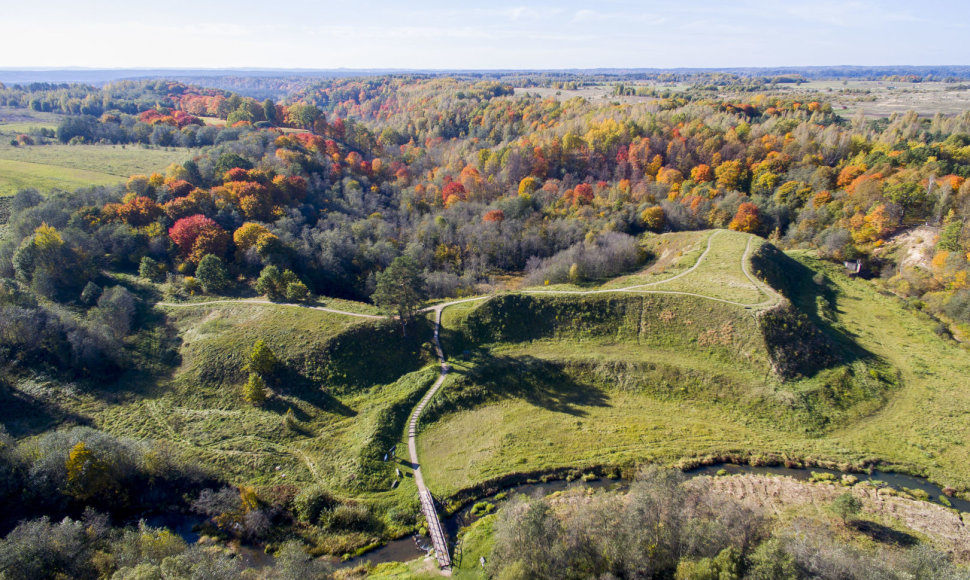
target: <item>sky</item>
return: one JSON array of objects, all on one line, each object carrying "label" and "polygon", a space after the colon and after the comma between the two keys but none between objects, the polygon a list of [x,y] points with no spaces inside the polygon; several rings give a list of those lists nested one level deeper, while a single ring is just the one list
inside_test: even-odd
[{"label": "sky", "polygon": [[748,67],[836,65],[967,65],[970,55],[970,3],[965,0],[847,0],[715,0],[508,2],[497,0],[473,3],[407,0],[345,0],[341,2],[302,0],[170,0],[150,3],[139,0],[0,0],[0,68],[26,67],[159,68],[307,68],[502,69]]}]

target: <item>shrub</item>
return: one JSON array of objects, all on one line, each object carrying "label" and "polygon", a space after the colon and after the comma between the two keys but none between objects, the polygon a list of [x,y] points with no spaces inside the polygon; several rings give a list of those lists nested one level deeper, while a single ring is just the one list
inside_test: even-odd
[{"label": "shrub", "polygon": [[834,499],[830,505],[830,509],[835,515],[839,516],[843,523],[846,523],[860,512],[862,508],[862,501],[851,492],[845,492]]},{"label": "shrub", "polygon": [[139,276],[140,276],[153,282],[160,282],[164,280],[165,271],[164,266],[155,260],[145,255],[141,260],[139,266]]},{"label": "shrub", "polygon": [[249,357],[248,368],[251,372],[256,373],[263,377],[271,377],[279,365],[279,361],[274,352],[261,340],[257,340],[254,344],[250,352]]},{"label": "shrub", "polygon": [[493,512],[496,507],[492,504],[486,501],[482,501],[474,504],[471,510],[472,515],[479,517],[486,515]]},{"label": "shrub", "polygon": [[243,397],[245,401],[255,406],[261,406],[265,401],[267,397],[267,393],[264,380],[257,373],[250,373],[243,387]]},{"label": "shrub", "polygon": [[94,277],[93,264],[87,252],[79,251],[70,239],[66,240],[56,228],[43,223],[35,229],[33,234],[23,239],[19,246],[13,254],[11,263],[18,278],[29,284],[36,293],[57,300],[71,300],[77,298],[86,282]]},{"label": "shrub", "polygon": [[749,565],[746,577],[751,580],[794,580],[799,578],[797,564],[794,558],[784,550],[780,541],[772,539],[760,544],[749,559]]},{"label": "shrub", "polygon": [[293,512],[299,520],[307,523],[314,524],[320,523],[322,515],[335,509],[339,504],[339,500],[327,490],[321,486],[317,485],[306,489],[299,494],[293,501]]},{"label": "shrub", "polygon": [[99,456],[81,440],[70,451],[66,464],[67,491],[74,498],[83,501],[96,497],[107,497],[114,496],[119,490],[118,482],[114,478],[110,467],[103,458]]},{"label": "shrub", "polygon": [[202,290],[201,285],[196,278],[191,276],[186,276],[183,281],[183,285],[185,289],[190,295],[194,295],[198,294]]},{"label": "shrub", "polygon": [[309,291],[306,285],[298,280],[287,284],[285,292],[285,296],[288,301],[295,302],[306,300],[309,294]]},{"label": "shrub", "polygon": [[82,522],[66,519],[59,523],[52,523],[45,517],[37,520],[22,522],[0,543],[0,577],[11,580],[29,580],[68,577],[95,577],[94,571],[88,561],[91,549]]},{"label": "shrub", "polygon": [[196,270],[196,277],[206,292],[211,294],[218,293],[225,289],[228,285],[229,281],[226,271],[221,259],[212,254],[206,254],[200,261]]},{"label": "shrub", "polygon": [[341,504],[333,510],[328,519],[328,524],[331,529],[338,530],[364,532],[374,531],[379,527],[379,523],[367,506],[360,504]]},{"label": "shrub", "polygon": [[92,313],[95,318],[113,331],[117,339],[126,336],[132,327],[137,306],[135,297],[127,290],[120,286],[112,286],[103,291],[97,302],[97,307]]},{"label": "shrub", "polygon": [[659,206],[654,206],[646,209],[642,212],[640,216],[645,228],[654,232],[660,232],[664,228],[665,222],[665,218],[663,208]]},{"label": "shrub", "polygon": [[[256,282],[255,287],[258,292],[267,296],[272,300],[279,300],[287,296],[290,284],[297,283],[306,287],[292,271],[288,270],[282,272],[275,266],[271,265],[264,268]],[[293,292],[299,292],[299,287],[295,287]]]},{"label": "shrub", "polygon": [[80,295],[80,301],[84,304],[89,306],[94,304],[100,296],[102,291],[101,287],[96,284],[92,281],[89,281],[85,286]]},{"label": "shrub", "polygon": [[196,499],[192,501],[191,508],[194,512],[208,517],[213,518],[226,514],[240,511],[242,507],[242,500],[238,490],[228,486],[219,490],[209,489],[203,490]]},{"label": "shrub", "polygon": [[311,558],[302,545],[297,541],[288,541],[282,545],[275,555],[274,572],[271,578],[320,579],[332,578],[330,564],[319,558]]}]

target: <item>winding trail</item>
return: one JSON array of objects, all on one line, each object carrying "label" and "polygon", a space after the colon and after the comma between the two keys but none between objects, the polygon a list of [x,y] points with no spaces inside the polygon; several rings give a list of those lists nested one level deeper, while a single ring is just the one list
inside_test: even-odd
[{"label": "winding trail", "polygon": [[[491,295],[447,302],[425,308],[419,312],[434,312],[434,326],[433,341],[441,369],[440,376],[420,401],[411,414],[408,429],[408,445],[410,460],[413,466],[415,482],[418,488],[422,512],[426,519],[439,566],[449,574],[451,566],[450,553],[440,520],[434,505],[434,500],[423,479],[418,458],[416,443],[417,427],[420,417],[428,403],[441,388],[450,369],[439,340],[442,313],[445,308],[458,304],[491,299]],[[654,290],[641,289],[668,283],[688,275],[697,270],[703,263],[711,249],[713,240],[722,230],[718,230],[708,238],[706,247],[694,265],[677,275],[660,281],[621,288],[584,291],[550,290],[521,291],[525,294],[582,295],[610,293],[634,293],[639,294],[650,293],[692,296],[734,305],[747,309],[769,307],[778,304],[782,298],[777,292],[755,278],[748,269],[748,261],[752,239],[748,240],[741,262],[742,271],[757,290],[769,299],[757,304],[745,304],[689,292]]]},{"label": "winding trail", "polygon": [[409,419],[408,434],[408,442],[409,456],[413,469],[414,478],[418,491],[422,513],[425,517],[434,548],[436,558],[442,570],[450,571],[451,565],[450,551],[448,547],[446,536],[435,506],[433,497],[424,482],[418,459],[416,444],[417,426],[420,416],[428,403],[442,386],[450,369],[446,361],[439,339],[439,333],[442,310],[453,302],[432,307],[435,317],[433,340],[441,371],[439,377],[414,409]]},{"label": "winding trail", "polygon": [[[625,287],[594,290],[521,290],[521,294],[554,295],[586,295],[612,293],[654,294],[663,294],[689,296],[737,306],[747,309],[763,309],[777,306],[784,298],[772,288],[752,275],[749,269],[749,258],[753,237],[749,238],[740,264],[742,272],[755,287],[758,292],[766,296],[766,300],[759,303],[743,303],[692,292],[669,290],[643,290],[647,288],[667,284],[690,274],[698,269],[704,262],[710,250],[713,239],[725,230],[716,230],[708,239],[706,248],[694,265],[679,274],[659,281],[633,285]],[[469,301],[465,300],[444,304],[443,306]]]},{"label": "winding trail", "polygon": [[766,301],[756,305],[752,305],[752,307],[772,307],[777,305],[784,301],[784,297],[779,292],[769,285],[758,279],[750,272],[750,259],[751,243],[754,238],[749,238],[746,247],[745,252],[741,260],[741,267],[744,274],[760,292],[767,297]]},{"label": "winding trail", "polygon": [[[667,290],[645,290],[643,289],[667,284],[690,274],[697,270],[704,262],[711,249],[713,239],[725,230],[717,230],[709,236],[705,249],[693,266],[674,276],[659,281],[633,285],[620,288],[612,288],[592,290],[519,290],[519,294],[544,295],[588,295],[614,293],[661,294],[690,296],[737,306],[747,309],[762,309],[775,306],[784,299],[777,291],[759,280],[750,272],[749,258],[753,237],[749,239],[740,264],[743,273],[759,292],[765,295],[768,299],[762,302],[753,304],[733,301],[692,292]],[[193,307],[201,307],[220,304],[260,304],[309,309],[371,320],[381,320],[389,317],[381,315],[365,314],[318,306],[274,302],[258,298],[247,298],[178,303],[170,302],[157,302],[155,306],[180,308]],[[423,308],[418,312],[437,312],[440,319],[440,313],[444,308],[458,304],[491,299],[493,294],[451,301]]]},{"label": "winding trail", "polygon": [[[450,369],[439,339],[442,313],[445,308],[463,303],[489,300],[494,296],[486,295],[446,302],[424,308],[418,312],[434,312],[434,326],[433,341],[440,368],[440,375],[421,399],[410,415],[408,427],[408,448],[423,515],[425,516],[439,566],[446,575],[450,575],[452,563],[446,536],[435,506],[433,497],[424,481],[418,460],[416,441],[418,424],[421,415],[429,402],[442,387]],[[749,260],[753,238],[749,238],[740,265],[744,275],[767,300],[755,304],[743,303],[686,291],[646,289],[667,284],[689,275],[701,267],[711,250],[713,240],[725,230],[717,230],[708,237],[706,247],[693,266],[674,276],[658,281],[618,288],[591,290],[523,290],[519,294],[542,295],[586,295],[616,293],[641,294],[663,294],[689,296],[737,306],[749,310],[763,310],[780,304],[784,299],[777,291],[751,274]],[[236,299],[186,303],[176,303],[160,302],[155,305],[166,307],[201,307],[216,304],[264,304],[312,309],[330,313],[372,320],[386,319],[386,316],[364,314],[317,306],[276,303],[263,299]],[[312,474],[316,476],[316,469],[305,453],[301,453]]]},{"label": "winding trail", "polygon": [[291,307],[309,309],[349,316],[367,319],[377,320],[386,318],[386,316],[365,314],[346,311],[319,306],[283,303],[279,303],[264,299],[254,298],[249,299],[236,299],[178,303],[168,302],[159,302],[155,304],[156,306],[181,308],[188,307],[202,307],[220,304],[261,304]]}]

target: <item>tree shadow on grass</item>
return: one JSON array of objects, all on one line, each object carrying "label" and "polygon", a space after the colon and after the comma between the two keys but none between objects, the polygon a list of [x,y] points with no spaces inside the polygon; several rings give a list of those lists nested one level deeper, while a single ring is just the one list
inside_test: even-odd
[{"label": "tree shadow on grass", "polygon": [[866,535],[875,541],[885,544],[889,544],[904,547],[913,546],[920,542],[916,537],[907,533],[873,522],[865,520],[854,520],[850,525],[858,531]]},{"label": "tree shadow on grass", "polygon": [[57,425],[70,424],[85,426],[90,425],[90,419],[65,409],[56,403],[41,401],[25,393],[0,386],[0,421],[12,437],[19,438],[39,434]]},{"label": "tree shadow on grass", "polygon": [[[555,412],[581,417],[589,414],[583,407],[608,407],[609,403],[603,392],[594,386],[581,383],[564,371],[560,365],[530,356],[497,356],[487,351],[477,350],[465,357],[473,364],[468,370],[457,369],[452,372],[461,375],[469,383],[468,398],[484,400],[509,398],[523,400],[535,406]],[[457,401],[462,407],[473,400]]]},{"label": "tree shadow on grass", "polygon": [[[83,388],[109,404],[117,404],[129,401],[133,397],[139,399],[149,399],[157,397],[169,389],[169,384],[176,376],[183,361],[181,352],[182,338],[177,329],[163,312],[153,308],[140,306],[136,317],[133,331],[126,339],[126,344],[123,354],[123,370],[113,377],[97,376],[83,379],[79,381]],[[144,292],[144,288],[129,283],[126,287]]]},{"label": "tree shadow on grass", "polygon": [[[291,367],[286,366],[276,372],[276,383],[272,385],[273,389],[282,394],[296,398],[321,410],[347,417],[356,417],[357,412],[323,389],[319,383],[304,376]],[[290,407],[283,399],[274,398],[267,402],[266,409],[281,413],[285,413]],[[300,421],[310,419],[305,413],[294,407],[294,414]]]}]

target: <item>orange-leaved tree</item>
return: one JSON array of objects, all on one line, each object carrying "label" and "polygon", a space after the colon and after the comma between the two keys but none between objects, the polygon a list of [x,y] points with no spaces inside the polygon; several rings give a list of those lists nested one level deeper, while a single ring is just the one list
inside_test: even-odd
[{"label": "orange-leaved tree", "polygon": [[745,202],[740,205],[736,214],[729,224],[729,229],[741,232],[751,233],[757,230],[760,226],[760,216],[758,208],[755,204],[749,202]]}]

